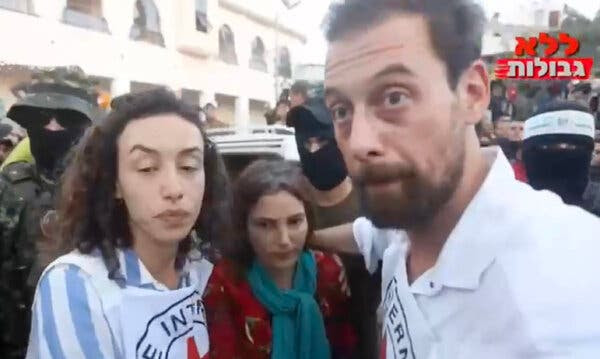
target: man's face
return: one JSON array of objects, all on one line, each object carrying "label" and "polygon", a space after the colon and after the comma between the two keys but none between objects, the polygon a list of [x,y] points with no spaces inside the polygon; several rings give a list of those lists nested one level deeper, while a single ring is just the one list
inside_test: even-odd
[{"label": "man's face", "polygon": [[276,113],[279,117],[280,118],[285,120],[288,112],[289,112],[290,109],[288,105],[286,104],[280,104],[277,106]]},{"label": "man's face", "polygon": [[301,93],[295,92],[291,92],[290,94],[290,98],[291,108],[302,105],[306,100],[305,96]]},{"label": "man's face", "polygon": [[577,92],[572,92],[569,96],[569,100],[575,101],[587,107],[590,106],[591,96],[591,94],[586,94],[582,91],[575,91]]},{"label": "man's face", "polygon": [[[332,113],[338,145],[342,152],[350,174],[355,181],[362,196],[368,215],[378,227],[409,228],[427,223],[452,196],[462,176],[466,150],[479,151],[474,126],[483,116],[489,102],[489,86],[484,66],[477,62],[462,75],[456,90],[452,90],[447,80],[446,66],[437,56],[431,43],[427,24],[423,17],[412,15],[397,15],[365,31],[355,32],[330,44],[326,72],[326,104]],[[475,146],[467,146],[465,142],[468,131]]]},{"label": "man's face", "polygon": [[510,123],[509,132],[509,137],[508,135],[509,140],[515,142],[519,142],[523,140],[523,135],[524,127],[522,122],[518,121],[513,121]]},{"label": "man's face", "polygon": [[511,122],[509,119],[505,118],[500,118],[497,122],[496,124],[495,133],[497,137],[502,138],[508,138],[510,137],[511,129]]}]

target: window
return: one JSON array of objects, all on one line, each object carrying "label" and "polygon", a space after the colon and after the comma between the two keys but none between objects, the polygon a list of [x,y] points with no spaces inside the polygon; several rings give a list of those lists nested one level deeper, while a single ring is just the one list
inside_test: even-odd
[{"label": "window", "polygon": [[208,22],[207,13],[207,0],[195,0],[196,8],[195,14],[196,26],[196,30],[204,32],[208,32],[210,26]]},{"label": "window", "polygon": [[235,41],[233,33],[228,25],[223,25],[219,31],[219,56],[221,60],[229,64],[238,64],[237,55],[235,49]]},{"label": "window", "polygon": [[181,94],[181,100],[187,104],[192,106],[195,108],[199,108],[200,102],[201,93],[199,91],[186,89],[182,89]]},{"label": "window", "polygon": [[290,53],[287,47],[281,47],[278,52],[277,63],[277,75],[287,78],[292,78],[291,63],[291,58]]},{"label": "window", "polygon": [[0,8],[11,10],[32,14],[33,12],[33,7],[32,0],[0,0]]},{"label": "window", "polygon": [[253,69],[260,71],[267,72],[267,64],[265,58],[265,47],[263,42],[260,37],[256,37],[252,43],[252,52],[249,66]]},{"label": "window", "polygon": [[102,10],[102,4],[101,0],[67,0],[67,4],[63,14],[63,20],[67,23],[76,26],[104,32],[108,32],[108,26],[106,21],[103,17]]},{"label": "window", "polygon": [[136,0],[134,11],[134,21],[130,33],[130,37],[132,40],[143,41],[162,46],[164,46],[164,39],[161,32],[160,18],[158,10],[153,0]]}]

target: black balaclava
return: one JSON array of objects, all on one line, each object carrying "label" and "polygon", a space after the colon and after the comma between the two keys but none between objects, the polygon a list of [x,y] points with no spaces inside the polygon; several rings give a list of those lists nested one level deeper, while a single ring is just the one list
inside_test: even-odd
[{"label": "black balaclava", "polygon": [[[591,161],[594,143],[592,136],[576,133],[568,133],[569,130],[557,131],[556,124],[561,123],[567,128],[590,126],[590,131],[593,135],[593,122],[591,118],[587,121],[567,124],[567,121],[573,121],[573,116],[577,115],[576,110],[589,115],[585,108],[581,108],[575,103],[571,101],[554,101],[546,108],[541,110],[537,115],[549,115],[547,124],[539,122],[526,124],[526,137],[523,147],[523,159],[530,185],[537,190],[549,190],[559,195],[565,203],[582,206],[583,200],[583,195],[589,182]],[[546,133],[539,129],[544,127],[551,129]],[[527,121],[535,121],[536,115]],[[538,131],[531,137],[531,131]]]},{"label": "black balaclava", "polygon": [[[47,123],[47,119],[41,119],[38,121],[31,121],[31,125],[27,129],[30,140],[30,144],[31,152],[41,173],[47,176],[54,178],[61,169],[62,162],[69,151],[82,135],[86,126],[92,122],[84,115],[75,111],[63,110],[54,112],[56,116],[56,120],[66,130],[56,131],[51,131],[44,128]],[[32,109],[31,116],[40,116],[42,112]]]},{"label": "black balaclava", "polygon": [[[303,106],[299,106],[291,110],[288,116],[288,122],[294,125],[297,146],[302,166],[303,172],[310,182],[317,190],[326,191],[332,190],[343,182],[347,176],[347,171],[344,160],[335,140],[333,125],[329,117],[330,116],[322,100],[315,100]],[[312,153],[304,146],[306,142],[315,136],[319,141],[326,143],[320,149]],[[321,116],[321,120],[317,120],[316,116]]]}]

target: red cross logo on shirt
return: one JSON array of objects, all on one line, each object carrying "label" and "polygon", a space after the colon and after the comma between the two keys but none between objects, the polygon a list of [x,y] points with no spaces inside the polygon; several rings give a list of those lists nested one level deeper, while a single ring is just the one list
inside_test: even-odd
[{"label": "red cross logo on shirt", "polygon": [[187,359],[208,359],[208,352],[205,356],[201,357],[198,350],[195,340],[192,336],[187,339]]}]

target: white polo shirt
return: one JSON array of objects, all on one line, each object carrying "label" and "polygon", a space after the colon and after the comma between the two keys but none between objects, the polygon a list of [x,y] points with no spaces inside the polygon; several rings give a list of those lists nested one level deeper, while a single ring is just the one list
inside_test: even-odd
[{"label": "white polo shirt", "polygon": [[379,260],[383,260],[382,293],[384,316],[383,334],[386,339],[386,359],[471,358],[475,359],[600,358],[600,220],[581,209],[563,204],[559,197],[547,191],[537,191],[515,179],[511,166],[498,148],[486,151],[486,156],[493,165],[485,181],[448,238],[435,265],[410,285],[407,279],[406,260],[410,245],[406,232],[376,229],[365,217],[354,222],[355,238],[370,270],[374,270]]}]

